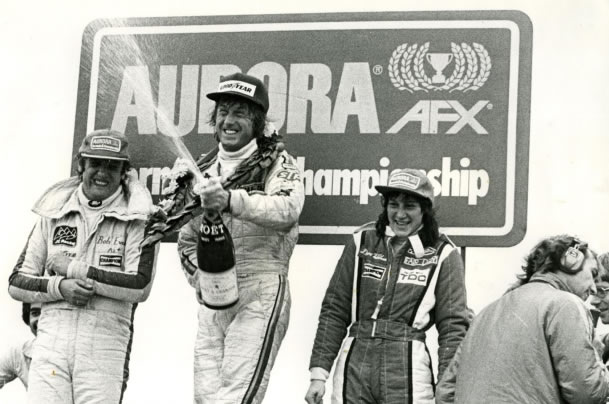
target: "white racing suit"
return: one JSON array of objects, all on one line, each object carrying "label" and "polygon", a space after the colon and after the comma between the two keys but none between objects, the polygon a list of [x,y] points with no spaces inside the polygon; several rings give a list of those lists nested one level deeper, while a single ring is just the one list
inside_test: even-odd
[{"label": "white racing suit", "polygon": [[[133,329],[133,317],[137,303],[146,300],[153,282],[156,245],[142,249],[140,244],[144,237],[145,222],[153,207],[149,192],[133,178],[127,182],[128,193],[123,192],[105,207],[96,225],[89,229],[84,219],[78,195],[79,178],[73,177],[51,187],[36,204],[33,210],[41,216],[34,228],[9,280],[9,292],[12,297],[23,302],[42,303],[41,315],[38,326],[38,334],[33,346],[33,356],[29,376],[28,403],[54,404],[87,403],[120,403],[126,386]],[[64,300],[58,285],[65,278],[94,279],[96,293],[84,307],[77,307]],[[44,268],[47,258],[59,252],[73,258],[65,276],[51,274]]]},{"label": "white racing suit", "polygon": [[[223,213],[223,220],[234,241],[236,266],[239,291],[239,301],[235,306],[222,310],[213,310],[201,304],[199,310],[199,327],[195,344],[194,383],[196,403],[260,403],[264,395],[268,384],[271,369],[288,325],[291,300],[287,279],[289,260],[298,237],[298,219],[304,204],[304,192],[299,171],[293,158],[283,151],[264,176],[254,183],[244,184],[237,189],[231,190],[230,213]],[[190,283],[194,287],[198,280],[197,256],[196,252],[201,216],[197,216],[181,228],[178,240],[178,247],[183,269]]]},{"label": "white racing suit", "polygon": [[34,339],[29,339],[22,343],[10,346],[8,350],[4,351],[0,355],[0,389],[10,382],[18,378],[19,378],[27,390],[29,368],[31,361],[31,349]]}]

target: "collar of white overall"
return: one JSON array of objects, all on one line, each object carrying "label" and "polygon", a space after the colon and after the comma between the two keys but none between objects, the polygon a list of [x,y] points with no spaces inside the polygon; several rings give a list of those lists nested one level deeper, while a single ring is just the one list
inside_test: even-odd
[{"label": "collar of white overall", "polygon": [[105,199],[100,201],[96,200],[91,200],[86,197],[83,191],[82,182],[78,188],[77,194],[79,202],[82,208],[82,212],[84,216],[84,219],[87,224],[87,228],[91,229],[93,224],[97,222],[99,216],[102,210],[114,202],[119,196],[122,192],[122,186],[119,186],[117,190],[112,195]]},{"label": "collar of white overall", "polygon": [[217,168],[218,174],[225,178],[233,174],[238,165],[252,155],[258,148],[256,139],[252,139],[247,145],[236,151],[226,151],[220,143],[219,148],[217,162]]},{"label": "collar of white overall", "polygon": [[123,187],[119,186],[115,192],[107,198],[101,201],[97,200],[91,200],[84,194],[82,182],[78,188],[78,200],[85,210],[99,211],[108,206],[120,195]]}]

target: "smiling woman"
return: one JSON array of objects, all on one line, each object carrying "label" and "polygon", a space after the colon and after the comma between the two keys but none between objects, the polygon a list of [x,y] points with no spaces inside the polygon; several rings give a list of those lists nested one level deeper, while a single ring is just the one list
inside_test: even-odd
[{"label": "smiling woman", "polygon": [[[422,171],[411,169],[395,170],[389,178],[387,186],[376,186],[382,197],[382,211],[377,221],[360,227],[345,247],[324,298],[310,362],[311,383],[305,398],[309,404],[320,403],[325,392],[325,382],[337,356],[332,403],[384,402],[389,403],[405,402],[434,403],[434,381],[431,360],[425,340],[425,331],[435,324],[438,331],[439,379],[452,358],[468,327],[468,323],[463,264],[457,250],[450,240],[439,232],[433,209],[434,190],[426,175]],[[378,370],[377,363],[383,363],[383,368]],[[405,353],[396,357],[395,352]]]},{"label": "smiling woman", "polygon": [[403,193],[398,193],[393,195],[387,195],[386,200],[388,221],[390,226],[396,235],[397,236],[408,236],[418,229],[422,223],[423,213],[421,206],[421,204],[417,198]]}]

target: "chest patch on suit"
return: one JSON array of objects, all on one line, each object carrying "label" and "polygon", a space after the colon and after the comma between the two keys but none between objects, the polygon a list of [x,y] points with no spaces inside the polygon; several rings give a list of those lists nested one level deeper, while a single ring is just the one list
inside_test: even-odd
[{"label": "chest patch on suit", "polygon": [[410,284],[425,286],[427,283],[429,276],[430,270],[429,268],[423,269],[414,269],[400,268],[400,271],[398,275],[397,283]]},{"label": "chest patch on suit", "polygon": [[118,255],[100,255],[99,258],[99,266],[106,266],[119,267],[119,269],[122,265],[123,257]]},{"label": "chest patch on suit", "polygon": [[383,276],[386,267],[374,265],[369,263],[364,263],[362,275],[362,277],[373,278],[371,279],[381,280]]},{"label": "chest patch on suit", "polygon": [[69,226],[63,225],[62,226],[58,226],[54,229],[53,238],[53,242],[52,240],[53,245],[66,245],[72,247],[76,246],[77,238],[77,228]]},{"label": "chest patch on suit", "polygon": [[289,181],[296,181],[300,179],[299,173],[297,171],[287,170],[282,170],[277,173],[277,177],[284,180]]}]

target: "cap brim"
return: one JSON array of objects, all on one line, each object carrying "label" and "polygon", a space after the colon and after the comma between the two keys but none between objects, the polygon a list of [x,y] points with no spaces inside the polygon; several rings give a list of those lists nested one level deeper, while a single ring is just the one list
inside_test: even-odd
[{"label": "cap brim", "polygon": [[264,110],[264,105],[256,100],[243,94],[238,92],[228,91],[224,91],[222,92],[216,92],[208,93],[206,96],[207,98],[217,102],[223,96],[229,95],[238,97],[255,104],[258,105]]},{"label": "cap brim", "polygon": [[[401,188],[385,186],[375,186],[375,188],[379,193],[383,194],[383,195],[387,193],[392,192],[404,193],[414,195],[421,198],[428,199],[430,199],[428,197],[422,194],[412,190],[409,190]],[[433,203],[432,199],[431,202]]]},{"label": "cap brim", "polygon": [[211,92],[213,93],[208,93],[206,96],[207,98],[212,100],[214,101],[218,101],[218,100],[222,94],[233,94],[235,93],[227,92]]},{"label": "cap brim", "polygon": [[414,194],[419,195],[418,193],[411,191],[406,190],[402,188],[391,187],[387,186],[375,186],[375,188],[379,193],[384,194],[390,192],[397,192],[410,193]]},{"label": "cap brim", "polygon": [[83,153],[79,154],[83,157],[89,158],[102,159],[112,160],[129,161],[129,157],[106,155]]}]

